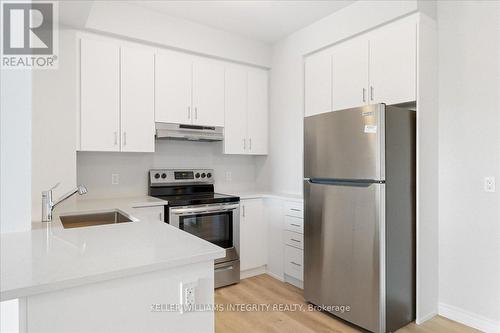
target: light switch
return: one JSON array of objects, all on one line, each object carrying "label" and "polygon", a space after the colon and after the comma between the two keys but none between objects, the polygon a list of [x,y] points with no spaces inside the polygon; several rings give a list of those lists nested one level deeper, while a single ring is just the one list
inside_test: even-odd
[{"label": "light switch", "polygon": [[111,177],[111,184],[114,185],[118,185],[119,183],[119,174],[112,174]]}]

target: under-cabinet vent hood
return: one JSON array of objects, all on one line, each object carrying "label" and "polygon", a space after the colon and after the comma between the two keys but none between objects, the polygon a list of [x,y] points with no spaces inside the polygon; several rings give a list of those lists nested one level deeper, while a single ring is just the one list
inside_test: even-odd
[{"label": "under-cabinet vent hood", "polygon": [[196,125],[188,125],[168,123],[162,123],[156,122],[156,139],[173,139],[180,140],[203,141],[220,141],[224,139],[223,132],[223,127],[200,126]]}]

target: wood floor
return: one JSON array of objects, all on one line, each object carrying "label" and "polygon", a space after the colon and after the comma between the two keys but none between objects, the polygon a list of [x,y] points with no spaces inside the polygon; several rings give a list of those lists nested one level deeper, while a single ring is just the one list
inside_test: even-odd
[{"label": "wood floor", "polygon": [[[286,311],[274,311],[263,309],[257,312],[251,311],[227,311],[227,305],[232,304],[237,306],[243,304],[300,304],[307,306],[302,296],[302,290],[291,285],[284,283],[265,274],[242,280],[239,284],[215,290],[215,303],[226,311],[216,311],[216,333],[227,333],[250,332],[254,333],[265,332],[282,332],[291,333],[328,332],[343,333],[360,332],[359,330],[327,314],[316,311],[294,311],[290,308]],[[465,333],[480,332],[442,317],[438,316],[419,326],[412,323],[396,332],[401,333],[433,333],[450,332]]]}]

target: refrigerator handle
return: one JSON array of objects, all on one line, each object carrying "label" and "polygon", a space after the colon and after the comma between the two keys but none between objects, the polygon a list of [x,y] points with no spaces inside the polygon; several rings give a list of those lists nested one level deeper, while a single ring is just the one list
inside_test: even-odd
[{"label": "refrigerator handle", "polygon": [[336,186],[340,186],[363,187],[368,187],[374,184],[384,184],[385,181],[366,179],[328,179],[312,178],[314,179],[308,178],[304,178],[304,180],[311,184],[318,184]]}]

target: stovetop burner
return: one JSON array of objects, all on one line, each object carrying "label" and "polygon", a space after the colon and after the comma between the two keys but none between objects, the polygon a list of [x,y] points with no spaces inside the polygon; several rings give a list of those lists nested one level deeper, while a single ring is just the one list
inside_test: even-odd
[{"label": "stovetop burner", "polygon": [[214,192],[213,177],[213,170],[207,169],[154,169],[149,171],[149,194],[154,197],[169,201],[168,206],[177,206],[202,205],[220,203],[239,202],[240,197],[216,193]]}]

